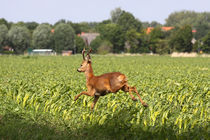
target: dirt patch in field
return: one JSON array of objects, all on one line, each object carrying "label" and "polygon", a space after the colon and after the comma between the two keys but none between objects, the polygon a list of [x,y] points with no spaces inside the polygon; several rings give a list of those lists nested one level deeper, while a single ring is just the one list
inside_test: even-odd
[{"label": "dirt patch in field", "polygon": [[159,56],[159,54],[147,53],[139,54],[141,53],[126,53],[116,54],[110,53],[106,55],[109,56],[117,56],[121,57],[126,56]]},{"label": "dirt patch in field", "polygon": [[194,52],[192,53],[185,53],[187,52],[183,53],[179,53],[175,52],[171,54],[171,57],[199,57],[197,56],[202,57],[210,57],[210,55],[208,54],[198,54]]},{"label": "dirt patch in field", "polygon": [[197,57],[198,56],[197,53],[179,53],[175,52],[171,54],[171,57]]}]

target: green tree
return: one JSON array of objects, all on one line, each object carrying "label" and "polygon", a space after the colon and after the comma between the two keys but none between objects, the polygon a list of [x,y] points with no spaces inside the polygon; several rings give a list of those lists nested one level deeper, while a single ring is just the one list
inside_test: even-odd
[{"label": "green tree", "polygon": [[16,23],[13,25],[22,26],[26,27],[25,23],[22,21],[20,21]]},{"label": "green tree", "polygon": [[123,12],[124,11],[120,9],[122,8],[119,8],[119,7],[111,11],[111,19],[112,23],[117,23],[118,21],[118,20]]},{"label": "green tree", "polygon": [[52,43],[52,38],[51,27],[49,25],[45,24],[40,24],[34,31],[32,36],[32,40],[33,48],[42,49],[48,49],[53,48]]},{"label": "green tree", "polygon": [[100,45],[97,49],[97,53],[100,54],[107,54],[112,52],[113,46],[111,42],[106,40],[105,40],[103,41],[102,41]]},{"label": "green tree", "polygon": [[2,49],[7,43],[7,39],[8,29],[6,25],[2,24],[2,26],[0,23],[0,51],[2,51]]},{"label": "green tree", "polygon": [[90,27],[88,22],[83,22],[79,23],[79,25],[82,33],[83,32],[91,32],[91,29],[93,28]]},{"label": "green tree", "polygon": [[123,31],[122,27],[116,24],[107,24],[100,26],[99,31],[99,32],[102,40],[106,40],[111,42],[113,45],[113,52],[115,53],[124,52],[125,35]]},{"label": "green tree", "polygon": [[103,20],[100,24],[99,22],[99,26],[101,23],[102,25],[107,24],[111,24],[112,23],[110,19],[106,20]]},{"label": "green tree", "polygon": [[160,27],[163,26],[159,23],[155,21],[153,21],[150,23],[150,27]]},{"label": "green tree", "polygon": [[75,37],[76,43],[76,53],[81,53],[84,47],[85,47],[85,43],[83,39],[81,37],[77,36]]},{"label": "green tree", "polygon": [[[160,46],[158,45],[163,46],[161,45],[160,44],[161,41],[160,40],[164,39],[164,34],[160,27],[157,27],[153,29],[149,35],[149,42],[150,50],[154,53],[158,53],[156,52],[157,48],[158,47]],[[160,51],[160,48],[159,49]]]},{"label": "green tree", "polygon": [[30,43],[30,33],[28,29],[24,26],[21,26],[13,25],[9,31],[8,34],[9,42],[10,46],[14,49],[14,52],[18,54],[22,53],[29,47]]},{"label": "green tree", "polygon": [[70,24],[74,30],[75,32],[75,34],[80,34],[82,32],[81,29],[80,25],[81,24],[77,23],[68,22],[68,24]]},{"label": "green tree", "polygon": [[8,23],[4,18],[0,18],[0,25],[4,24],[5,25],[6,25],[8,29],[9,27]]},{"label": "green tree", "polygon": [[126,32],[126,48],[127,50],[125,51],[132,53],[138,53],[139,51],[139,49],[141,41],[141,34],[134,29],[132,29]]},{"label": "green tree", "polygon": [[201,50],[206,53],[210,53],[210,32],[208,32],[208,34],[202,39],[203,43],[202,47],[201,45]]},{"label": "green tree", "polygon": [[98,32],[102,31],[105,25],[108,24],[112,24],[111,20],[104,20],[98,24],[97,25],[95,28],[96,28],[96,32]]},{"label": "green tree", "polygon": [[101,46],[101,45],[103,41],[100,36],[97,36],[90,44],[90,45],[92,49],[92,51],[93,53],[97,53],[98,47]]},{"label": "green tree", "polygon": [[192,50],[192,42],[191,42],[193,37],[192,30],[191,26],[190,25],[186,25],[180,28],[176,31],[174,31],[171,35],[169,42],[170,48],[171,46],[172,51],[185,52],[191,52]]},{"label": "green tree", "polygon": [[176,26],[181,27],[187,24],[192,26],[192,28],[197,30],[196,34],[195,32],[195,37],[197,40],[203,38],[208,32],[209,29],[210,31],[210,12],[197,13],[193,11],[181,11],[179,12],[175,12],[170,14],[168,18],[166,20],[166,26]]},{"label": "green tree", "polygon": [[195,30],[196,28],[196,33],[194,33],[194,35],[197,40],[202,38],[207,34],[210,29],[210,23],[208,26],[208,24],[204,22],[201,22],[194,26]]},{"label": "green tree", "polygon": [[164,33],[160,27],[157,27],[153,29],[149,35],[152,40],[155,39],[163,39],[164,37]]},{"label": "green tree", "polygon": [[131,29],[135,29],[138,33],[139,32],[142,30],[142,25],[140,21],[134,17],[131,13],[123,11],[118,20],[117,23],[117,25],[118,23],[121,27],[122,25],[123,31],[127,31]]},{"label": "green tree", "polygon": [[180,27],[186,25],[186,24],[193,25],[196,23],[196,19],[198,18],[198,14],[196,12],[192,11],[181,11],[179,12],[175,12],[170,14],[168,18],[166,20],[166,26],[176,26]]},{"label": "green tree", "polygon": [[169,54],[170,53],[170,49],[168,45],[168,40],[166,39],[159,39],[158,41],[157,39],[156,50],[155,49],[156,53],[161,54],[161,55],[164,54]]},{"label": "green tree", "polygon": [[55,27],[53,36],[54,42],[55,47],[54,45],[54,47],[56,51],[56,52],[61,53],[62,50],[74,50],[74,45],[75,33],[73,29],[69,24],[61,23],[59,24]]},{"label": "green tree", "polygon": [[64,19],[61,19],[59,20],[54,24],[53,28],[54,28],[58,25],[62,23],[65,24],[68,22]]},{"label": "green tree", "polygon": [[39,24],[35,22],[26,22],[25,25],[28,29],[32,32],[36,29]]},{"label": "green tree", "polygon": [[140,36],[141,43],[140,41],[138,52],[141,53],[150,53],[151,51],[149,47],[150,44],[149,41],[148,35],[144,32],[145,33],[141,33],[141,38]]},{"label": "green tree", "polygon": [[143,29],[150,27],[150,23],[148,22],[142,22],[142,28],[145,28]]}]

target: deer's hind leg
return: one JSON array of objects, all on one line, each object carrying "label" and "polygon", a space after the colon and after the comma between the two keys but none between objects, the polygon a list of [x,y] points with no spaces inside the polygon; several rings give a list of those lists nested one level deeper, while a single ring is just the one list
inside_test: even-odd
[{"label": "deer's hind leg", "polygon": [[125,84],[122,89],[123,91],[128,92],[129,92],[130,95],[132,100],[136,101],[137,100],[132,94],[132,92],[135,92],[139,98],[140,101],[144,107],[147,107],[148,106],[141,98],[136,88],[137,87],[133,87],[126,85],[128,84]]},{"label": "deer's hind leg", "polygon": [[137,99],[133,96],[132,92],[129,91],[129,87],[126,85],[122,87],[122,90],[125,92],[129,92],[129,94],[131,98],[133,101],[137,101]]}]

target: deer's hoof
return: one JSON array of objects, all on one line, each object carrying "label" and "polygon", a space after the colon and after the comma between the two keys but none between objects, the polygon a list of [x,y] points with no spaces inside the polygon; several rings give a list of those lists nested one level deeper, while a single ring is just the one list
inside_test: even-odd
[{"label": "deer's hoof", "polygon": [[149,107],[148,106],[145,102],[141,104],[145,107]]},{"label": "deer's hoof", "polygon": [[137,101],[137,99],[136,98],[132,98],[133,101]]},{"label": "deer's hoof", "polygon": [[93,105],[92,107],[91,105],[91,111],[95,110],[94,109]]}]

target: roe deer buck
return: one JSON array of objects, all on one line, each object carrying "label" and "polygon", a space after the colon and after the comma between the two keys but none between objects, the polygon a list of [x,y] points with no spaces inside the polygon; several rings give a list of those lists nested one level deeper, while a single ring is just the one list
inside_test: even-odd
[{"label": "roe deer buck", "polygon": [[88,91],[84,91],[77,95],[74,100],[76,101],[81,95],[83,95],[94,96],[94,100],[91,106],[91,109],[93,109],[100,96],[103,96],[109,93],[115,93],[121,89],[122,90],[129,93],[132,100],[134,101],[138,100],[132,95],[132,92],[135,92],[139,98],[143,106],[146,107],[148,106],[141,98],[136,88],[137,87],[134,87],[128,86],[127,80],[125,75],[119,72],[116,72],[106,73],[99,76],[94,76],[92,66],[91,67],[91,62],[90,55],[91,49],[90,49],[85,58],[85,47],[82,52],[83,57],[83,61],[80,67],[80,68],[77,69],[78,72],[84,72],[86,77],[86,84]]}]

